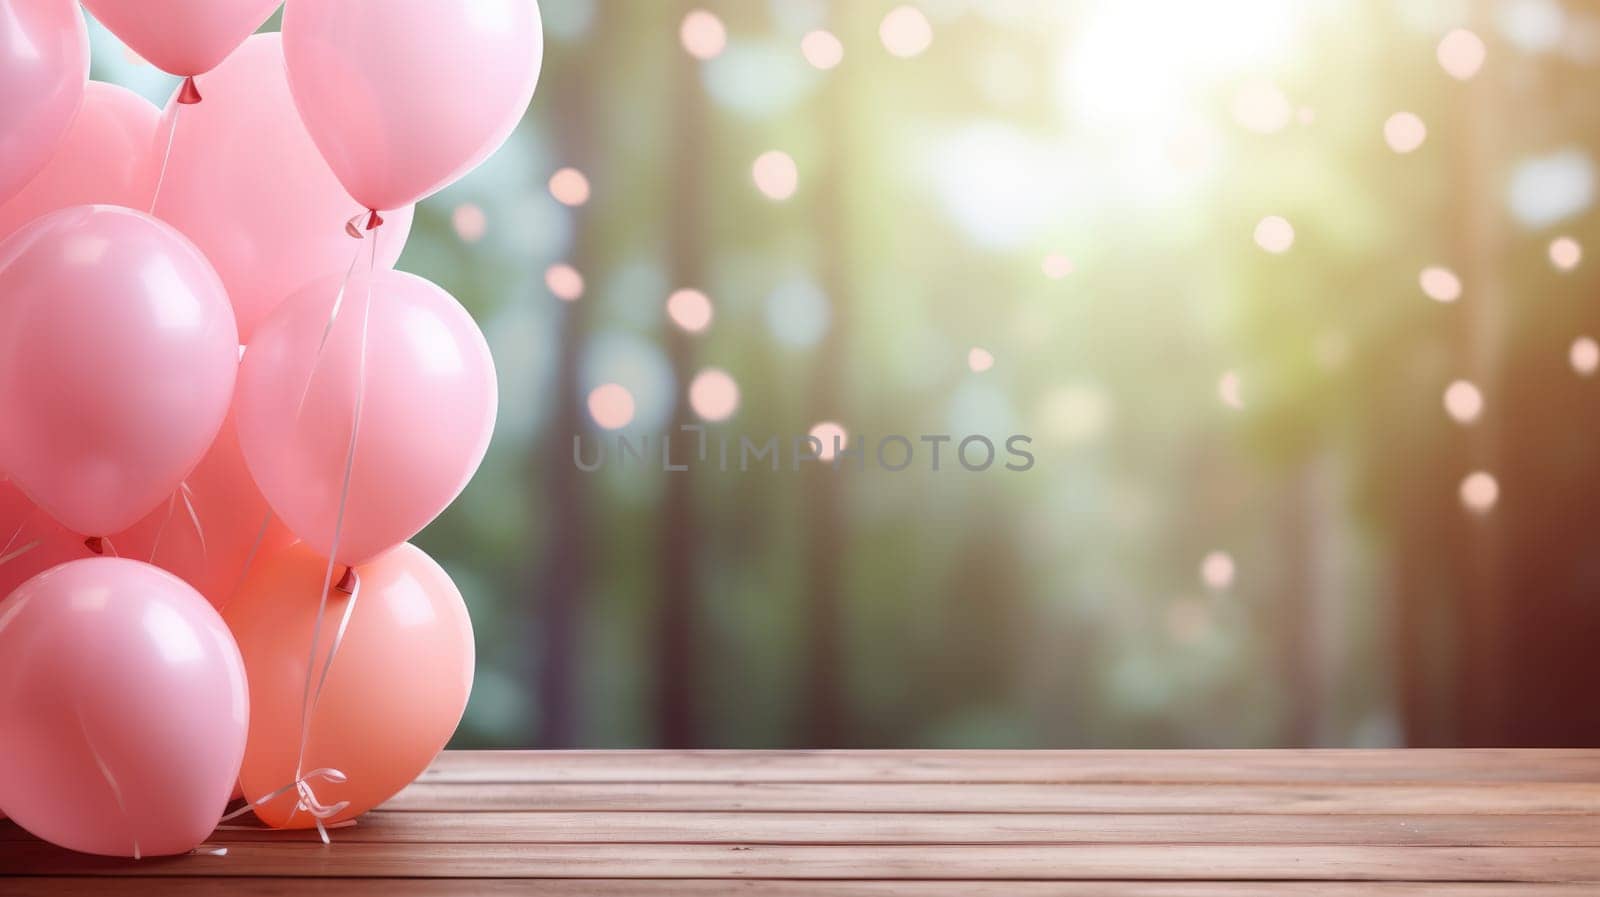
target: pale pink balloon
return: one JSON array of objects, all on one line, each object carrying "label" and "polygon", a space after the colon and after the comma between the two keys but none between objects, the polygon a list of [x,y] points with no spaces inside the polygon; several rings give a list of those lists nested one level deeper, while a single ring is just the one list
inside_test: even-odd
[{"label": "pale pink balloon", "polygon": [[58,566],[26,582],[0,605],[0,783],[0,802],[18,825],[46,841],[80,852],[123,857],[180,854],[195,848],[212,832],[227,802],[241,765],[248,723],[246,679],[240,652],[219,614],[194,590],[164,570],[126,559],[93,558]]},{"label": "pale pink balloon", "polygon": [[81,108],[49,162],[18,194],[0,205],[0,240],[39,216],[67,207],[96,203],[125,206],[142,210],[149,209],[152,186],[152,148],[161,112],[147,100],[121,86],[90,81]]},{"label": "pale pink balloon", "polygon": [[543,44],[540,17],[536,0],[288,0],[283,19],[283,38],[289,78],[300,113],[316,143],[352,196],[367,207],[386,211],[417,201],[449,184],[488,157],[511,134],[532,99],[542,60]]},{"label": "pale pink balloon", "polygon": [[[287,300],[257,332],[242,365],[236,408],[241,445],[253,476],[279,518],[311,547],[346,564],[359,564],[412,537],[458,496],[485,455],[497,410],[496,376],[486,341],[466,311],[442,289],[414,275],[382,270],[369,282],[364,272],[351,281],[319,362],[318,351],[342,277],[324,278]],[[364,395],[346,511],[332,550],[357,395]],[[365,329],[365,388],[361,389]],[[370,321],[364,324],[364,309],[370,307]]]},{"label": "pale pink balloon", "polygon": [[[346,193],[309,136],[296,111],[284,70],[281,37],[277,34],[256,35],[205,78],[206,102],[189,106],[170,100],[161,123],[159,153],[176,115],[171,150],[154,213],[190,237],[214,265],[230,293],[242,342],[248,343],[258,324],[288,295],[325,274],[345,271],[359,252],[367,265],[363,243],[346,233],[346,222],[365,209]],[[386,215],[378,265],[391,268],[404,249],[414,210],[409,206]]]},{"label": "pale pink balloon", "polygon": [[202,458],[226,416],[238,364],[237,334],[222,284],[201,253],[177,231],[144,213],[112,206],[76,206],[49,214],[0,242],[0,467],[50,516],[76,534],[99,537],[123,530],[164,502]]},{"label": "pale pink balloon", "polygon": [[9,199],[43,168],[51,158],[82,102],[89,71],[89,51],[86,24],[76,0],[0,0],[0,202]]},{"label": "pale pink balloon", "polygon": [[[110,547],[122,556],[152,563],[182,578],[221,610],[250,570],[294,542],[294,537],[272,513],[246,467],[233,419],[227,420],[204,458],[184,482],[185,487],[127,531],[111,536]],[[4,569],[0,567],[0,585],[4,580]]]},{"label": "pale pink balloon", "polygon": [[283,0],[84,0],[84,4],[96,19],[142,57],[164,71],[181,76],[198,75],[212,70],[262,24]]},{"label": "pale pink balloon", "polygon": [[34,505],[16,485],[8,481],[0,481],[0,599],[8,595],[25,581],[42,572],[67,561],[92,557],[93,553],[85,546],[83,537],[67,531]]}]

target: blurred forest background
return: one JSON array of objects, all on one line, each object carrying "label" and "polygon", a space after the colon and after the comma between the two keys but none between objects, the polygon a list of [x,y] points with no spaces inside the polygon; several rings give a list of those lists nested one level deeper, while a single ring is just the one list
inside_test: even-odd
[{"label": "blurred forest background", "polygon": [[[487,462],[459,502],[418,539],[463,587],[478,632],[479,678],[456,746],[903,747],[1600,745],[1600,708],[1585,688],[1600,670],[1600,324],[1591,246],[1600,104],[1600,7],[1556,0],[733,0],[541,0],[548,40],[543,80],[524,126],[487,166],[422,206],[401,266],[439,282],[470,307],[488,332],[502,378],[501,422]],[[1037,465],[1025,473],[808,468],[782,473],[575,468],[571,442],[617,428],[635,436],[718,417],[711,432],[763,439],[832,421],[849,434],[1031,434]],[[96,74],[163,101],[173,84],[95,28]]]}]

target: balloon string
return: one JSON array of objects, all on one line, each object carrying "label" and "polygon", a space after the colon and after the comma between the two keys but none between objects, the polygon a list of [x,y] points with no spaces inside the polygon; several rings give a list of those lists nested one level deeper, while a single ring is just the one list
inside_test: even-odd
[{"label": "balloon string", "polygon": [[175,510],[177,493],[173,493],[169,498],[167,512],[158,528],[153,541],[148,563],[155,564],[164,534],[173,516]]},{"label": "balloon string", "polygon": [[194,505],[192,489],[186,481],[182,481],[178,495],[182,499],[200,545],[201,554],[203,560],[207,559],[208,553],[204,530],[197,511]]},{"label": "balloon string", "polygon": [[14,551],[0,555],[0,566],[9,562],[25,555],[40,546],[41,540],[35,539],[18,548]]},{"label": "balloon string", "polygon": [[[302,413],[319,368],[334,325],[340,312],[351,280],[363,247],[357,246],[336,295],[323,328],[313,360],[310,374],[308,376],[296,409],[296,423]],[[346,231],[359,240],[362,236],[357,224],[361,217],[359,215],[347,223]],[[374,247],[376,242],[376,235],[374,235]]]},{"label": "balloon string", "polygon": [[41,540],[35,539],[14,552],[10,551],[27,525],[38,512],[37,506],[32,506],[29,511],[19,522],[16,528],[5,544],[0,550],[0,565],[21,556],[39,545]]},{"label": "balloon string", "polygon": [[[293,781],[249,806],[256,806],[294,789],[299,796],[290,816],[302,811],[311,815],[324,845],[331,843],[324,821],[349,807],[348,800],[326,805],[317,798],[309,779],[320,777],[336,783],[346,781],[344,774],[337,769],[323,768],[306,773],[304,769],[309,743],[311,721],[327,683],[331,666],[346,635],[360,594],[361,579],[355,568],[348,568],[337,587],[349,596],[318,675],[316,669],[317,649],[326,615],[343,525],[347,510],[364,401],[367,375],[367,355],[372,297],[372,278],[375,273],[378,236],[376,229],[382,222],[377,219],[372,242],[369,275],[363,303],[355,398],[339,499],[317,612],[314,620],[303,693],[299,745]],[[314,377],[320,355],[311,372]]]},{"label": "balloon string", "polygon": [[173,107],[173,112],[158,178],[149,209],[149,214],[154,215],[167,171],[174,143],[175,133],[183,103]]},{"label": "balloon string", "polygon": [[272,519],[272,513],[269,509],[264,515],[256,536],[248,553],[239,577],[235,585],[235,589],[242,585],[250,570],[263,544]]}]

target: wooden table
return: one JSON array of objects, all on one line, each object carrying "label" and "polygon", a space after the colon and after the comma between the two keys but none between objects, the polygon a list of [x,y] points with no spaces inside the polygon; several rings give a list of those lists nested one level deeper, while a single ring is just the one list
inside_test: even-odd
[{"label": "wooden table", "polygon": [[325,847],[303,832],[221,831],[196,855],[133,862],[78,856],[36,841],[10,823],[0,823],[0,874],[0,894],[341,895],[499,894],[670,897],[773,894],[788,897],[1199,897],[1345,895],[1428,895],[1488,897],[1600,894],[1600,751],[1214,752],[608,752],[444,754],[418,782]]}]

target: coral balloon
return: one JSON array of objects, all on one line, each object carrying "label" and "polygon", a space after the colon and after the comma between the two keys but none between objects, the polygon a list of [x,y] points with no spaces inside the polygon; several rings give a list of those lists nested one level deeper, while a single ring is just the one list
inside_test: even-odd
[{"label": "coral balloon", "polygon": [[109,206],[76,206],[39,218],[0,244],[0,465],[36,504],[63,526],[81,535],[104,536],[127,528],[167,499],[204,455],[225,418],[239,361],[232,313],[220,280],[198,250],[171,227],[140,212]]},{"label": "coral balloon", "polygon": [[[382,803],[419,776],[448,741],[460,720],[471,689],[474,667],[474,639],[463,599],[445,572],[420,550],[406,543],[357,569],[360,583],[349,626],[327,675],[326,684],[311,715],[301,773],[327,768],[343,773],[345,781],[307,777],[319,804],[351,803],[327,823],[350,819]],[[250,682],[252,721],[240,780],[246,796],[255,802],[293,782],[300,753],[305,668],[327,562],[304,546],[293,546],[255,570],[223,613],[240,646]],[[275,827],[307,828],[316,824],[291,793],[255,808],[260,819]],[[325,621],[318,644],[317,675],[332,643],[334,623]],[[339,621],[351,597],[332,591],[326,620]]]},{"label": "coral balloon", "polygon": [[[251,472],[278,517],[312,548],[345,564],[359,564],[411,537],[435,517],[461,492],[485,454],[496,414],[496,377],[486,341],[466,311],[442,289],[414,275],[382,270],[369,279],[364,272],[350,281],[341,311],[318,358],[342,276],[324,278],[287,300],[257,332],[242,365],[236,408],[240,441]],[[359,396],[361,414],[342,525],[339,519],[352,424]]]},{"label": "coral balloon", "polygon": [[293,542],[294,537],[270,511],[249,473],[241,451],[234,421],[227,420],[207,454],[184,482],[186,490],[176,494],[129,530],[111,537],[112,547],[123,556],[147,561],[178,575],[220,609],[241,583],[249,567],[264,561]]},{"label": "coral balloon", "polygon": [[51,158],[82,102],[89,71],[89,51],[86,24],[75,0],[0,0],[0,202],[9,199],[40,171]]},{"label": "coral balloon", "polygon": [[93,558],[58,566],[26,582],[0,605],[0,787],[0,801],[17,824],[38,837],[75,851],[122,857],[178,854],[191,850],[210,834],[227,802],[244,751],[249,712],[245,673],[238,649],[220,616],[199,594],[169,573],[129,559]]},{"label": "coral balloon", "polygon": [[514,129],[532,98],[542,61],[543,39],[536,0],[288,0],[283,21],[284,51],[296,103],[312,137],[352,196],[371,209],[390,210],[420,200],[460,177],[496,150]]},{"label": "coral balloon", "polygon": [[[170,156],[154,213],[189,236],[215,266],[230,294],[242,342],[248,343],[259,323],[287,296],[322,275],[347,270],[363,244],[345,233],[346,222],[365,208],[349,197],[308,135],[295,108],[285,73],[280,35],[264,34],[252,37],[205,79],[208,102],[181,106],[176,97],[168,103],[162,128],[171,127],[177,115]],[[411,206],[387,215],[377,264],[391,268],[403,250],[412,221]]]},{"label": "coral balloon", "polygon": [[215,68],[267,19],[283,0],[83,0],[96,19],[142,57],[164,71],[181,76],[199,75]]},{"label": "coral balloon", "polygon": [[100,203],[148,210],[153,186],[152,151],[161,112],[149,101],[120,86],[91,80],[88,85],[83,104],[50,161],[15,197],[0,204],[0,240],[42,215],[70,206]]},{"label": "coral balloon", "polygon": [[85,547],[83,537],[70,533],[37,508],[15,484],[8,481],[0,481],[0,598],[7,596],[25,581],[42,572],[67,561],[93,557],[92,553]]}]

